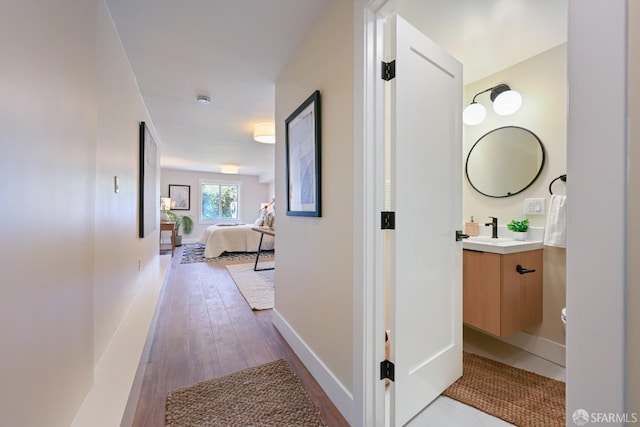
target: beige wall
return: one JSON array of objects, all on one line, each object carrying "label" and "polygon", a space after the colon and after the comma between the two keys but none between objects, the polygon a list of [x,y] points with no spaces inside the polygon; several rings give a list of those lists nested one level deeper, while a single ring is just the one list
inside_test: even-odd
[{"label": "beige wall", "polygon": [[627,194],[628,198],[628,219],[629,233],[627,253],[628,276],[627,281],[628,287],[627,310],[627,339],[628,351],[627,355],[628,381],[628,392],[627,411],[640,413],[640,366],[637,362],[640,358],[640,342],[638,336],[640,325],[640,266],[638,262],[640,255],[640,205],[640,83],[638,79],[640,72],[640,2],[629,0],[629,37],[628,87],[629,117],[629,174]]},{"label": "beige wall", "polygon": [[[275,190],[278,209],[276,249],[277,255],[275,308],[315,354],[348,390],[352,390],[353,340],[353,296],[352,275],[353,247],[352,171],[353,105],[353,4],[347,1],[333,0],[281,74],[276,84],[276,117],[277,129]],[[322,218],[311,218],[285,216],[286,202],[284,121],[315,89],[321,92],[322,132]]]},{"label": "beige wall", "polygon": [[[567,72],[566,43],[464,87],[465,105],[469,104],[476,93],[501,83],[506,83],[523,95],[523,105],[518,112],[510,116],[498,116],[492,111],[488,94],[481,95],[476,99],[487,107],[487,118],[478,126],[464,126],[463,162],[475,142],[486,133],[495,128],[511,125],[527,128],[537,135],[545,146],[546,158],[543,170],[534,184],[523,192],[512,197],[500,198],[491,198],[476,192],[465,178],[463,182],[463,213],[466,221],[472,216],[481,223],[489,220],[489,216],[498,216],[500,225],[505,225],[512,219],[524,219],[524,198],[546,198],[547,206],[550,201],[549,184],[555,177],[566,173],[566,109],[567,101],[566,78]],[[564,342],[560,313],[565,304],[565,292],[566,274],[565,249],[545,246],[544,252],[543,323],[527,332],[561,343]],[[533,227],[545,227],[546,216],[528,216]],[[558,180],[553,187],[554,192],[565,195],[566,185]]]},{"label": "beige wall", "polygon": [[[95,273],[94,296],[95,362],[98,361],[139,289],[135,284],[140,274],[139,265],[143,270],[158,254],[158,230],[143,239],[138,239],[138,196],[139,122],[144,121],[154,130],[143,103],[135,80],[106,6],[99,0],[100,9],[97,54],[97,69],[98,119],[95,170]],[[114,192],[114,176],[119,177],[119,194]],[[161,149],[161,143],[154,134],[155,141]]]},{"label": "beige wall", "polygon": [[[241,191],[240,222],[253,223],[258,217],[261,203],[270,201],[273,197],[270,192],[270,184],[260,183],[257,176],[200,172],[176,169],[161,168],[160,193],[167,198],[169,194],[169,184],[190,185],[191,197],[191,208],[189,211],[179,210],[174,212],[179,215],[189,215],[194,221],[194,231],[189,235],[184,235],[182,229],[183,241],[187,242],[197,240],[200,235],[210,224],[199,224],[199,205],[200,201],[199,184],[200,179],[218,181],[241,182]],[[284,210],[279,211],[284,215]]]},{"label": "beige wall", "polygon": [[[68,426],[92,383],[94,362],[98,360],[135,292],[139,257],[145,265],[157,254],[157,233],[143,240],[137,238],[137,150],[138,120],[148,120],[143,104],[101,1],[69,0],[62,3],[26,0],[5,5],[0,20],[0,48],[4,57],[0,82],[0,141],[2,152],[0,175],[3,219],[0,225],[5,244],[0,260],[3,294],[0,305],[2,351],[0,355],[0,424],[16,426]],[[113,178],[117,174],[120,178],[120,194],[113,193]]]},{"label": "beige wall", "polygon": [[[464,95],[464,105],[468,105],[476,93],[501,83],[506,83],[523,95],[523,105],[519,111],[509,116],[499,116],[492,111],[488,93],[478,96],[477,101],[487,107],[487,116],[484,122],[475,126],[464,126],[463,162],[475,142],[486,133],[496,128],[504,126],[520,126],[530,130],[539,137],[545,147],[546,157],[544,168],[535,183],[523,192],[511,197],[501,198],[490,198],[475,191],[465,178],[463,182],[464,200],[463,214],[466,221],[472,214],[480,222],[487,220],[489,216],[498,216],[500,225],[508,223],[512,219],[524,218],[524,198],[543,197],[549,202],[550,198],[548,187],[551,180],[566,172],[566,102],[567,98],[566,81],[567,70],[566,63],[566,44],[563,44],[483,79],[465,86]],[[529,216],[532,227],[545,227],[546,216]],[[555,193],[564,194],[566,189],[564,183],[557,181],[553,187]]]}]

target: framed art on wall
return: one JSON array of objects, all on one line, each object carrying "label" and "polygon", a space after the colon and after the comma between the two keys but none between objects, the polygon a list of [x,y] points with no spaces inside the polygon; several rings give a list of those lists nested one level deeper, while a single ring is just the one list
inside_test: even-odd
[{"label": "framed art on wall", "polygon": [[159,197],[156,191],[156,182],[158,171],[157,145],[144,121],[140,123],[140,133],[139,138],[140,150],[139,173],[139,237],[143,238],[147,236],[156,229],[157,220],[159,212]]},{"label": "framed art on wall", "polygon": [[171,210],[190,210],[190,185],[175,185],[169,184],[169,197],[171,200]]},{"label": "framed art on wall", "polygon": [[296,216],[321,217],[321,207],[320,130],[320,92],[316,91],[308,98],[285,120],[286,130],[286,157],[287,203],[286,216]]}]

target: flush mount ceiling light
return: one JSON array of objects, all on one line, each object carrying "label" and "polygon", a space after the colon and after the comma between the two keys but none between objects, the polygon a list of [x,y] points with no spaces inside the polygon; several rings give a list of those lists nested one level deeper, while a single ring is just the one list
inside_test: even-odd
[{"label": "flush mount ceiling light", "polygon": [[484,106],[476,102],[476,96],[490,91],[490,98],[493,103],[493,108],[496,114],[503,116],[515,113],[520,107],[522,103],[522,96],[517,91],[511,90],[509,86],[505,84],[500,84],[477,93],[474,97],[470,105],[466,107],[463,113],[463,122],[468,125],[476,125],[481,123],[486,117],[486,110]]},{"label": "flush mount ceiling light", "polygon": [[202,95],[198,95],[197,98],[197,102],[203,105],[209,105],[211,104],[211,100],[208,96]]},{"label": "flush mount ceiling light", "polygon": [[239,166],[230,164],[220,165],[220,172],[226,174],[238,174],[239,170]]},{"label": "flush mount ceiling light", "polygon": [[272,123],[259,123],[254,126],[254,132],[253,136],[255,140],[262,143],[273,144],[275,143],[275,125]]}]

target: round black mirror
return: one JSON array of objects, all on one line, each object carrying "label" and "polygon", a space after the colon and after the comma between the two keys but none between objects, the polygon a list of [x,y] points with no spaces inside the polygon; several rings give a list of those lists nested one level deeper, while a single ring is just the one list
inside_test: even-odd
[{"label": "round black mirror", "polygon": [[484,195],[497,198],[508,197],[520,193],[530,186],[537,178],[541,172],[545,161],[545,152],[543,144],[535,134],[527,129],[514,126],[508,126],[495,129],[485,134],[473,145],[467,157],[465,170],[468,181],[475,190]]}]

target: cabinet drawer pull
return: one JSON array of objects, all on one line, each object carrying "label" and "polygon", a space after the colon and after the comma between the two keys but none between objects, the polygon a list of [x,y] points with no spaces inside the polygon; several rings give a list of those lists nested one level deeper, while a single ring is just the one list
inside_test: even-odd
[{"label": "cabinet drawer pull", "polygon": [[516,270],[519,274],[523,274],[532,273],[536,271],[535,269],[529,269],[522,267],[519,263],[516,267]]}]

